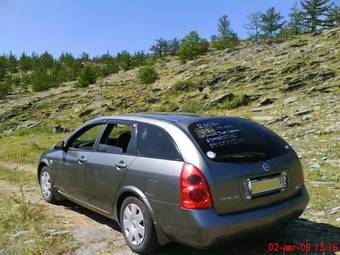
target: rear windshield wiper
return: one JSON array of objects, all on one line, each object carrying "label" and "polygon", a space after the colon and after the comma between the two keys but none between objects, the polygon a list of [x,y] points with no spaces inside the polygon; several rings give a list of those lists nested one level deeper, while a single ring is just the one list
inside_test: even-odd
[{"label": "rear windshield wiper", "polygon": [[243,152],[241,153],[236,153],[220,155],[217,156],[217,159],[224,160],[229,160],[227,159],[234,160],[240,160],[244,159],[251,160],[260,159],[264,159],[266,158],[266,154],[261,152]]}]

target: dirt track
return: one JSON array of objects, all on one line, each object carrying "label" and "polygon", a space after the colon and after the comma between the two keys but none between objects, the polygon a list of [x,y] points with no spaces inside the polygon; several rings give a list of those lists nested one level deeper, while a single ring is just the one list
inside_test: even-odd
[{"label": "dirt track", "polygon": [[[118,225],[114,222],[102,216],[75,204],[71,202],[67,201],[59,205],[55,205],[47,204],[42,198],[38,187],[33,188],[24,188],[26,198],[34,204],[46,206],[53,215],[57,223],[63,225],[72,232],[75,238],[79,242],[79,246],[75,253],[76,255],[95,254],[133,254],[126,245]],[[311,243],[324,242],[337,242],[340,246],[340,229],[332,225],[320,223],[299,219],[290,224],[284,231],[271,239],[262,240],[261,234],[254,240],[231,244],[216,250],[205,251],[197,250],[174,244],[167,245],[155,253],[156,255],[203,254],[209,255],[218,254],[270,254],[266,249],[268,242],[278,242],[282,245],[287,244],[297,244],[307,241]],[[35,171],[35,167],[31,165],[21,165],[10,163],[0,162],[0,166],[8,168],[14,168],[18,170]],[[20,188],[0,180],[0,189],[11,194],[19,192]],[[296,253],[286,253],[289,254],[304,254],[300,252]],[[340,254],[340,253],[327,253],[325,254]],[[318,254],[316,253],[307,253],[310,254]],[[261,236],[261,240],[257,239]]]}]

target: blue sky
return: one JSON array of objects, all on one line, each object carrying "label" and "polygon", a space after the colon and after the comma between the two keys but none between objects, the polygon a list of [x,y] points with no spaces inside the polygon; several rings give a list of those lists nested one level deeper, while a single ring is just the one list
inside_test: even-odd
[{"label": "blue sky", "polygon": [[[139,50],[148,50],[154,39],[161,37],[170,39],[175,37],[180,38],[190,31],[195,30],[203,37],[208,38],[216,32],[216,24],[219,17],[225,14],[229,16],[232,29],[238,33],[241,38],[247,36],[246,32],[242,27],[246,22],[246,16],[254,11],[263,10],[273,6],[280,10],[285,17],[296,0],[177,0],[54,0],[0,0],[0,54],[12,52],[19,56],[22,52],[30,53],[34,52],[41,53],[46,50],[57,56],[63,51],[78,55],[82,52],[87,52],[92,56],[100,55],[108,51],[113,54],[125,49],[131,52]],[[338,4],[340,0],[335,0]]]}]

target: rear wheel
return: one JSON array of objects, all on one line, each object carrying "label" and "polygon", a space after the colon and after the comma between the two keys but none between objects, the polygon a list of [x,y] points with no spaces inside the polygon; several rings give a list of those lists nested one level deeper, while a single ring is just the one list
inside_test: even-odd
[{"label": "rear wheel", "polygon": [[39,179],[40,183],[40,187],[42,195],[45,201],[46,201],[50,203],[55,203],[58,201],[57,198],[57,193],[55,189],[53,187],[53,183],[50,175],[49,170],[47,166],[45,166],[41,169]]},{"label": "rear wheel", "polygon": [[157,248],[159,245],[157,238],[156,232],[154,228],[151,216],[148,209],[142,201],[135,197],[128,197],[123,201],[120,212],[120,222],[123,234],[126,241],[131,250],[139,254],[146,254]]}]

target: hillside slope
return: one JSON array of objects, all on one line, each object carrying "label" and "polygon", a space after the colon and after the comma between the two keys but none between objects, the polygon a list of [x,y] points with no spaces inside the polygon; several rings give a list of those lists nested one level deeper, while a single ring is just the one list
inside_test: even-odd
[{"label": "hillside slope", "polygon": [[64,137],[64,133],[55,133],[55,126],[59,125],[68,129],[73,129],[86,120],[97,116],[128,112],[153,111],[178,111],[242,116],[256,121],[269,127],[287,140],[299,154],[304,165],[306,182],[312,196],[311,201],[304,217],[312,221],[329,223],[340,227],[340,209],[333,209],[340,204],[340,46],[340,29],[333,29],[316,36],[310,35],[303,35],[281,43],[254,44],[249,42],[244,42],[236,48],[223,51],[213,51],[195,60],[182,64],[174,58],[164,59],[156,64],[160,79],[151,85],[143,85],[138,82],[136,69],[111,75],[84,89],[75,88],[72,82],[58,88],[39,93],[12,95],[0,100],[0,160],[24,163],[35,163],[41,151]]}]

